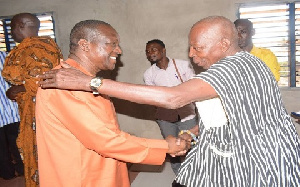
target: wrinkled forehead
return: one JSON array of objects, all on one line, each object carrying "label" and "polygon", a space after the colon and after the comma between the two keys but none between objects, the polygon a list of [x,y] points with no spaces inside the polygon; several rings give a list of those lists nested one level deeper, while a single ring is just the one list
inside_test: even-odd
[{"label": "wrinkled forehead", "polygon": [[211,38],[211,35],[209,35],[210,28],[203,25],[204,26],[199,25],[197,26],[195,26],[191,28],[189,35],[189,41],[192,45],[193,42],[194,44],[199,43],[203,43],[201,42],[205,39],[207,39]]}]

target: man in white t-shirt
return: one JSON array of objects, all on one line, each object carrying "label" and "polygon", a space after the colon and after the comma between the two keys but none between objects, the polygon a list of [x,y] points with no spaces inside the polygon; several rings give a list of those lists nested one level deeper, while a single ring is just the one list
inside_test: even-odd
[{"label": "man in white t-shirt", "polygon": [[[195,73],[193,68],[190,62],[185,60],[173,59],[166,57],[166,51],[165,44],[161,40],[156,39],[148,41],[146,45],[146,55],[152,66],[145,71],[144,76],[144,81],[146,85],[151,85],[172,87],[180,84],[190,79]],[[193,128],[197,123],[197,118],[195,112],[195,108],[194,104],[189,104],[185,106],[178,109],[168,109],[157,107],[155,117],[158,124],[161,130],[163,137],[167,137],[168,135],[172,135],[176,137],[181,130],[187,130]],[[180,166],[180,157],[171,158],[171,165],[175,175]]]}]

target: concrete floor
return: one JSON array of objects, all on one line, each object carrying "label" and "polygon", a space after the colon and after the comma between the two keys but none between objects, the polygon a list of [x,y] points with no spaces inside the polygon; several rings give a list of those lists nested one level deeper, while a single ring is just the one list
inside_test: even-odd
[{"label": "concrete floor", "polygon": [[[152,186],[159,187],[171,187],[171,185],[173,181],[175,176],[171,168],[170,161],[169,163],[168,158],[165,163],[161,166],[154,166],[144,165],[134,164],[129,166],[129,176],[131,183],[131,187],[154,187]],[[25,185],[24,177],[19,177],[9,180],[4,180],[0,178],[0,187],[24,187]],[[298,133],[300,136],[300,124],[296,122],[295,121],[295,125]]]},{"label": "concrete floor", "polygon": [[[131,187],[154,187],[152,186],[159,187],[171,187],[171,185],[173,181],[175,176],[171,168],[170,162],[166,161],[162,166],[152,166],[135,164],[130,167],[129,176],[131,183]],[[5,180],[1,178],[0,179],[0,187],[25,187],[25,182],[24,177],[19,177],[9,180]]]}]

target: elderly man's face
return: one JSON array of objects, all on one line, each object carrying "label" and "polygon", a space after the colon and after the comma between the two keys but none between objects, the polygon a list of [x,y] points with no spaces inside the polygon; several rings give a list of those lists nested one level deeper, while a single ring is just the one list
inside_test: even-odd
[{"label": "elderly man's face", "polygon": [[92,42],[91,41],[90,60],[95,63],[97,70],[97,71],[104,70],[112,70],[116,67],[115,66],[117,58],[122,52],[122,51],[119,45],[119,35],[113,28],[106,26],[103,28],[102,26],[101,31],[104,35],[104,36]]},{"label": "elderly man's face", "polygon": [[192,28],[189,37],[190,48],[189,55],[193,60],[193,62],[199,66],[203,67],[204,69],[208,69],[210,66],[218,61],[222,58],[222,52],[220,43],[219,39],[221,38],[219,36],[215,36],[216,31],[211,30],[215,28],[208,28],[204,26],[197,26],[199,27]]}]

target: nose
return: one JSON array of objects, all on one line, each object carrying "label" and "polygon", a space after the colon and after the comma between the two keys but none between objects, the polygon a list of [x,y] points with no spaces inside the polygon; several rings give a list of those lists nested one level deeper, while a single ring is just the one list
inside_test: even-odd
[{"label": "nose", "polygon": [[242,38],[242,36],[241,32],[238,32],[238,38]]},{"label": "nose", "polygon": [[191,46],[190,45],[189,52],[189,57],[192,57],[190,58],[194,57],[194,51],[195,51],[193,47]]},{"label": "nose", "polygon": [[123,54],[122,53],[122,50],[120,46],[119,45],[115,48],[115,52],[119,55]]}]

